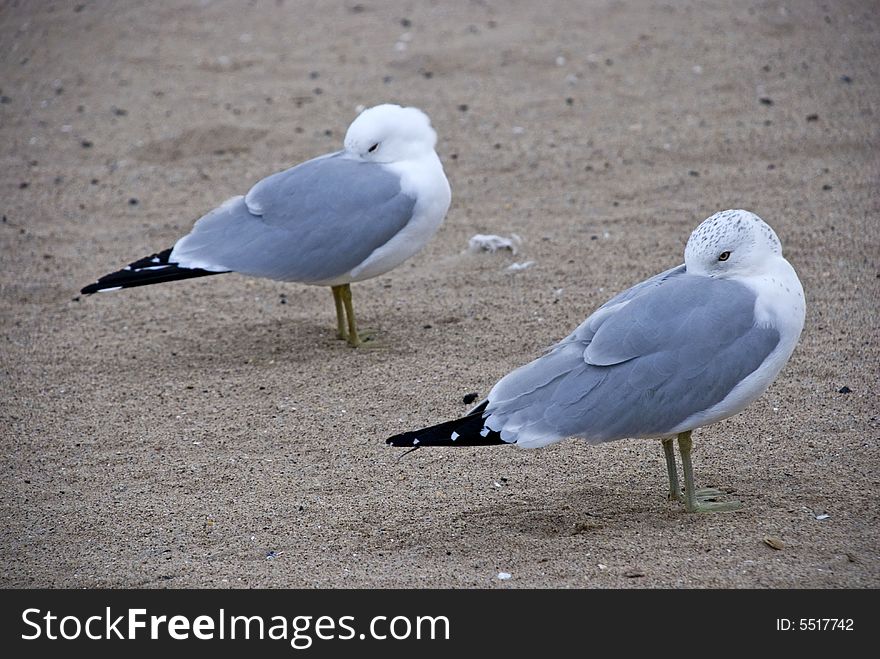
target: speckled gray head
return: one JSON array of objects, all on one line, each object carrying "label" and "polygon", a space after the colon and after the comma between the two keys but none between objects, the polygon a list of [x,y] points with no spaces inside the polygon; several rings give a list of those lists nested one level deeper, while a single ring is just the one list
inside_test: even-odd
[{"label": "speckled gray head", "polygon": [[737,275],[758,274],[777,257],[782,255],[781,244],[774,230],[757,215],[748,211],[736,209],[721,211],[704,220],[691,234],[685,250],[685,263],[689,272],[714,277],[727,277]]}]

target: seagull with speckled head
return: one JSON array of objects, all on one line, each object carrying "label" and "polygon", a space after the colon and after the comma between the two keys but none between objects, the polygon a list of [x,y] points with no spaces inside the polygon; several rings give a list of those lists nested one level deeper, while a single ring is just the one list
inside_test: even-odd
[{"label": "seagull with speckled head", "polygon": [[[689,512],[734,510],[740,502],[717,500],[722,493],[711,488],[695,490],[691,456],[693,431],[739,413],[763,394],[789,359],[799,339],[805,320],[804,293],[796,272],[782,254],[781,243],[772,228],[752,212],[730,209],[707,218],[692,233],[685,248],[685,263],[642,282],[608,300],[569,335],[536,360],[509,373],[492,388],[487,398],[463,418],[391,437],[386,442],[396,447],[514,445],[523,448],[542,447],[573,436],[594,444],[626,438],[658,438],[662,441],[667,466],[670,498],[682,501]],[[684,494],[680,486],[673,443],[677,436],[684,476]]]},{"label": "seagull with speckled head", "polygon": [[364,110],[349,126],[342,150],[309,160],[257,182],[246,195],[233,197],[197,221],[190,233],[178,240],[173,247],[144,258],[81,289],[86,294],[230,272],[271,279],[332,287],[337,317],[337,336],[355,346],[362,344],[353,309],[350,284],[384,274],[421,250],[438,229],[450,206],[451,190],[435,148],[436,134],[427,115],[418,108],[384,104]]}]

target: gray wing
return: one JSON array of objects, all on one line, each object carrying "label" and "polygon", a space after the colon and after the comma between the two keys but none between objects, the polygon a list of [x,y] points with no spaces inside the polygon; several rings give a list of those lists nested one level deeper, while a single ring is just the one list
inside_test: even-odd
[{"label": "gray wing", "polygon": [[378,164],[346,159],[341,152],[311,160],[268,177],[257,183],[245,197],[235,197],[199,220],[190,234],[178,240],[170,257],[182,266],[231,271],[286,281],[319,282],[341,276],[363,262],[373,251],[387,242],[410,221],[416,200],[401,191],[399,177]]},{"label": "gray wing", "polygon": [[680,276],[686,273],[686,268],[685,264],[681,264],[649,278],[614,296],[598,309],[604,309],[628,301],[648,292],[652,289],[662,284],[672,278]]},{"label": "gray wing", "polygon": [[754,325],[755,293],[737,282],[690,275],[682,271],[658,281],[649,280],[620,296],[616,304],[603,306],[567,338],[542,357],[504,377],[489,394],[487,426],[502,432],[502,439],[530,446],[542,445],[567,436],[580,436],[592,442],[665,434],[693,414],[708,409],[725,398],[739,382],[756,370],[776,347],[780,336],[775,329]]},{"label": "gray wing", "polygon": [[617,311],[619,306],[645,294],[649,293],[655,288],[670,280],[686,273],[686,267],[684,263],[649,278],[616,295],[603,304],[563,341],[575,340],[584,341],[590,341],[598,328],[609,315]]},{"label": "gray wing", "polygon": [[495,400],[510,400],[545,386],[561,373],[565,372],[582,360],[585,347],[590,343],[597,330],[606,319],[618,309],[620,305],[648,292],[669,279],[686,273],[685,265],[681,264],[641,282],[619,293],[603,304],[567,337],[548,349],[544,356],[516,370],[498,382],[492,390]]}]

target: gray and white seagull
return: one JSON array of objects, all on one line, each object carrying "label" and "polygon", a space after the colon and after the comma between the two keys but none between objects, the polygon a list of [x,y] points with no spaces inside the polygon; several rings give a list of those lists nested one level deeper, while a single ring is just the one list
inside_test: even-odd
[{"label": "gray and white seagull", "polygon": [[[691,457],[692,431],[736,414],[758,398],[778,375],[796,346],[804,324],[805,304],[802,286],[793,267],[785,260],[777,234],[755,214],[741,210],[726,210],[704,220],[691,235],[685,248],[685,263],[642,282],[607,301],[568,336],[536,360],[509,373],[492,388],[486,400],[462,418],[388,438],[387,443],[396,446],[467,446],[514,444],[523,448],[541,447],[569,437],[579,437],[593,444],[627,438],[660,438],[668,469],[670,499],[682,500],[689,512],[731,510],[739,506],[737,501],[717,501],[719,490],[695,490]],[[679,485],[673,442],[677,435],[684,475],[684,496]]]},{"label": "gray and white seagull", "polygon": [[450,187],[435,149],[436,135],[426,114],[416,108],[384,104],[363,111],[348,128],[342,150],[313,159],[258,181],[246,195],[233,197],[197,221],[190,233],[177,241],[173,247],[144,258],[81,289],[86,294],[228,272],[331,287],[336,308],[338,337],[357,347],[361,342],[352,305],[350,283],[384,274],[421,250],[440,226],[451,201]]}]

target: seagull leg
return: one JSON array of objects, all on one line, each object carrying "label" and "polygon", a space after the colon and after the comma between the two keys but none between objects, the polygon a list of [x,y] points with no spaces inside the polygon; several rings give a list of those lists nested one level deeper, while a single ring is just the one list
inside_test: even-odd
[{"label": "seagull leg", "polygon": [[340,297],[344,307],[347,320],[348,331],[347,338],[350,345],[356,347],[360,345],[361,341],[357,331],[357,326],[353,308],[350,284],[344,284],[339,287],[340,291]]},{"label": "seagull leg", "polygon": [[332,286],[331,289],[333,294],[337,318],[337,339],[341,340],[346,339],[346,330],[345,313],[342,295],[343,286]]},{"label": "seagull leg", "polygon": [[347,338],[349,343],[353,347],[366,347],[365,343],[369,342],[371,347],[379,347],[372,340],[373,331],[367,330],[359,334],[353,308],[351,290],[349,284],[345,284],[340,287],[340,296],[343,303],[347,318],[348,332]]},{"label": "seagull leg", "polygon": [[717,490],[709,488],[703,490],[695,491],[693,477],[693,469],[691,457],[692,446],[691,431],[686,431],[678,435],[679,450],[681,455],[685,482],[685,504],[687,512],[705,512],[730,511],[738,509],[741,505],[739,501],[719,502],[711,500],[722,494]]},{"label": "seagull leg", "polygon": [[665,456],[669,482],[669,489],[668,500],[683,501],[674,454],[674,437],[668,437],[661,440]]}]

